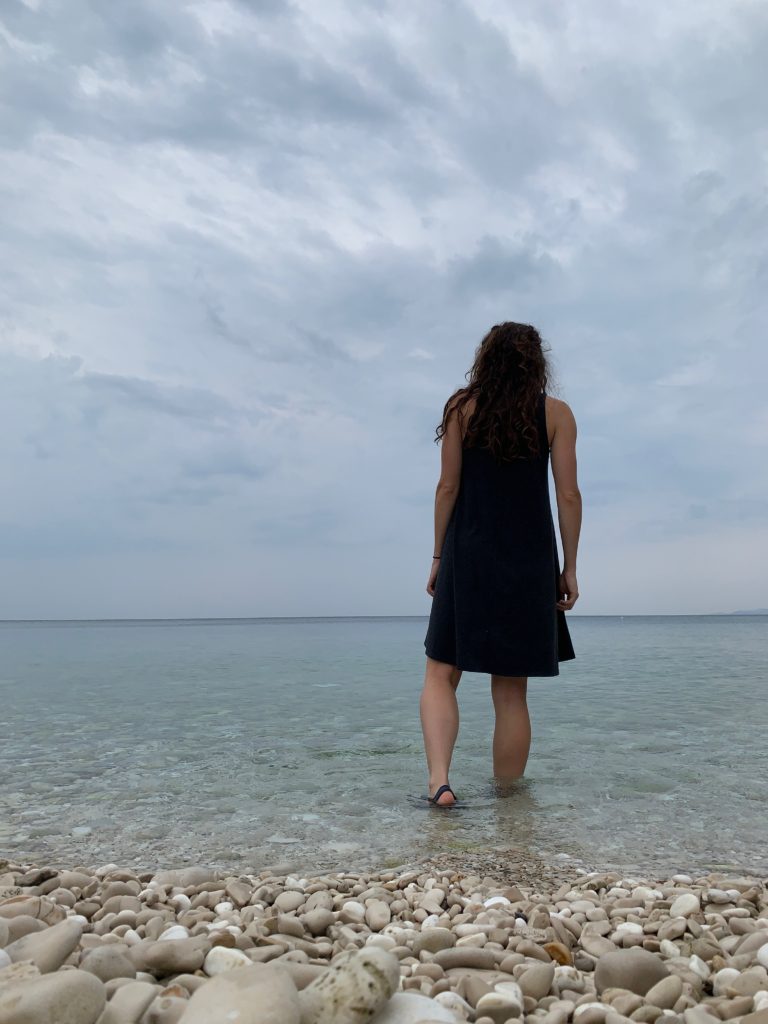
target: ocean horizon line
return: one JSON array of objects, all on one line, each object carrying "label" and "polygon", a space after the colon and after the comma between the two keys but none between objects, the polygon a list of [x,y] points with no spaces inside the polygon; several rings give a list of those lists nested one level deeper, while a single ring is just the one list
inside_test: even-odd
[{"label": "ocean horizon line", "polygon": [[[0,618],[0,624],[115,623],[209,623],[330,621],[428,620],[429,614],[419,614],[336,615],[244,616],[138,616],[65,618],[61,617],[19,618]],[[768,615],[768,609],[756,609],[725,612],[633,613],[568,613],[568,618],[611,618],[615,619],[634,618],[673,618],[677,617],[694,618],[743,616],[757,617]]]}]

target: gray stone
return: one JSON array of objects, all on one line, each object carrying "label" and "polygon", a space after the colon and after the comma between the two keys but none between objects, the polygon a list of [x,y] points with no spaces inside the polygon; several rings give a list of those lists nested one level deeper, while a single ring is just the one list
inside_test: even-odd
[{"label": "gray stone", "polygon": [[494,969],[497,960],[492,949],[465,946],[440,950],[434,956],[433,961],[446,970],[450,968],[469,968]]},{"label": "gray stone", "polygon": [[554,979],[555,971],[555,963],[547,964],[543,963],[531,965],[519,976],[518,982],[524,996],[529,996],[537,1001],[548,995]]},{"label": "gray stone", "polygon": [[243,967],[217,975],[200,988],[191,997],[181,1019],[181,1024],[211,1024],[215,1021],[235,1020],[240,1024],[299,1024],[300,1019],[299,996],[296,987],[286,973],[274,970],[267,964],[253,964],[249,967]]},{"label": "gray stone", "polygon": [[[415,992],[400,991],[395,993],[374,1019],[376,1024],[457,1024],[458,1017],[453,1010],[426,996]],[[343,1017],[336,1022],[327,1017],[327,1024],[341,1024],[349,1018]],[[322,1024],[326,1024],[325,1017]]]},{"label": "gray stone", "polygon": [[136,978],[136,967],[121,946],[115,943],[110,944],[94,948],[87,952],[79,964],[79,968],[90,972],[105,982],[115,978]]},{"label": "gray stone", "polygon": [[160,991],[159,986],[143,981],[131,981],[121,987],[114,993],[109,1001],[109,1005],[115,1012],[119,1019],[133,1022],[139,1020],[144,1012],[151,1004]]},{"label": "gray stone", "polygon": [[650,988],[669,975],[668,969],[659,957],[640,947],[633,947],[609,952],[600,957],[595,967],[594,978],[597,992],[601,993],[609,987],[623,988],[644,996]]},{"label": "gray stone", "polygon": [[385,901],[373,899],[369,902],[366,908],[365,915],[365,920],[372,932],[379,932],[391,921],[391,913],[389,905]]},{"label": "gray stone", "polygon": [[64,920],[36,932],[25,935],[8,945],[5,951],[13,962],[25,960],[32,960],[43,974],[55,972],[78,946],[83,930],[83,924],[75,920]]},{"label": "gray stone", "polygon": [[211,870],[195,866],[188,868],[164,870],[154,875],[152,881],[160,885],[170,885],[174,887],[185,888],[191,886],[197,886],[205,882],[216,880],[216,875]]},{"label": "gray stone", "polygon": [[139,968],[158,976],[181,973],[192,973],[201,968],[211,944],[204,939],[202,944],[200,938],[157,940],[140,949],[133,946],[132,954],[136,951],[132,957]]},{"label": "gray stone", "polygon": [[617,945],[609,939],[598,935],[586,935],[582,934],[580,941],[583,950],[591,955],[599,958],[609,953],[616,952],[618,949]]},{"label": "gray stone", "polygon": [[306,930],[315,936],[324,935],[329,927],[334,923],[335,917],[332,911],[323,907],[316,907],[302,915],[300,919]]},{"label": "gray stone", "polygon": [[106,1003],[106,995],[103,983],[92,974],[75,970],[67,970],[11,983],[0,988],[0,1021],[4,1024],[95,1024]]},{"label": "gray stone", "polygon": [[645,994],[646,1003],[662,1009],[672,1009],[683,991],[682,979],[676,975],[671,975],[653,985]]},{"label": "gray stone", "polygon": [[422,950],[426,950],[432,953],[437,953],[442,950],[452,948],[456,942],[456,935],[450,929],[441,927],[433,927],[422,930],[417,936],[414,942],[414,953],[417,957]]}]

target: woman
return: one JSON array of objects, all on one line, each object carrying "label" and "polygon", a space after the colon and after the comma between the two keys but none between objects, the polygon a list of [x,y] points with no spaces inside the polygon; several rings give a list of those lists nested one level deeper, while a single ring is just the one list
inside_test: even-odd
[{"label": "woman", "polygon": [[[495,779],[506,781],[523,775],[530,746],[530,723],[526,700],[528,676],[558,676],[560,662],[575,658],[565,614],[577,601],[576,556],[581,524],[581,497],[577,482],[575,419],[568,404],[546,394],[549,367],[538,331],[528,324],[505,322],[491,328],[476,351],[467,386],[457,390],[446,403],[435,441],[442,441],[440,478],[436,489],[434,557],[426,591],[434,598],[424,644],[427,660],[420,710],[428,770],[428,801],[442,807],[457,801],[447,776],[459,725],[456,691],[463,671],[490,673],[495,714],[493,765]],[[561,573],[548,487],[550,451],[563,553]]]}]

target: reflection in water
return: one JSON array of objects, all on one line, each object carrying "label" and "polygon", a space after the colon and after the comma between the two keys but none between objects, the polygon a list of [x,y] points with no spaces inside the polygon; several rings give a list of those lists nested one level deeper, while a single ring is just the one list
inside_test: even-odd
[{"label": "reflection in water", "polygon": [[520,779],[503,781],[491,777],[483,787],[461,786],[456,805],[444,808],[431,807],[422,831],[423,847],[429,851],[447,850],[481,852],[491,849],[514,851],[521,856],[534,856],[538,850],[547,846],[548,832],[547,814],[536,795],[536,782],[524,776]]}]

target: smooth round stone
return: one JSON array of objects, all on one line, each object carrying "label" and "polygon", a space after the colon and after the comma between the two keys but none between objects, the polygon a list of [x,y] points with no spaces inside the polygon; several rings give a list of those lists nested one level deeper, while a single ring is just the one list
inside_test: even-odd
[{"label": "smooth round stone", "polygon": [[0,1021],[4,1024],[43,1024],[48,1021],[57,1024],[94,1024],[106,1005],[106,991],[102,982],[92,974],[76,970],[68,970],[46,974],[5,985],[0,989]]},{"label": "smooth round stone", "polygon": [[142,968],[153,974],[162,975],[166,974],[193,973],[202,966],[206,953],[198,938],[188,938],[164,941],[160,940],[152,942],[138,953],[142,960]]},{"label": "smooth round stone", "polygon": [[589,934],[581,936],[580,941],[583,950],[591,955],[599,958],[611,953],[618,951],[616,944],[609,939],[602,936]]},{"label": "smooth round stone", "polygon": [[465,946],[443,949],[434,954],[434,962],[438,963],[444,970],[457,967],[464,968],[494,969],[496,960],[493,949]]},{"label": "smooth round stone", "polygon": [[768,970],[768,942],[759,948],[756,953],[755,958],[757,962]]},{"label": "smooth round stone", "polygon": [[578,1005],[574,1008],[573,1015],[573,1019],[581,1024],[602,1024],[605,1020],[609,1007],[603,1003],[593,1001]]},{"label": "smooth round stone", "polygon": [[680,951],[676,945],[670,940],[666,939],[661,941],[660,946],[660,952],[664,957],[671,958],[675,958],[680,955]]},{"label": "smooth round stone", "polygon": [[425,950],[435,953],[455,946],[457,940],[455,935],[450,929],[441,927],[435,927],[420,931],[414,942],[414,952],[417,957],[422,950]]},{"label": "smooth round stone", "polygon": [[226,971],[251,965],[253,961],[240,949],[221,946],[215,946],[205,957],[203,964],[203,970],[210,977],[220,974]]},{"label": "smooth round stone", "polygon": [[10,958],[4,949],[0,948],[0,970],[6,967],[12,963]]},{"label": "smooth round stone", "polygon": [[691,970],[705,981],[710,975],[710,968],[698,955],[692,955],[689,959],[689,965]]},{"label": "smooth round stone", "polygon": [[345,924],[355,924],[362,923],[365,918],[365,907],[361,902],[350,900],[344,903],[339,913],[339,921]]},{"label": "smooth round stone", "polygon": [[137,973],[135,965],[117,944],[109,944],[100,947],[96,947],[87,952],[78,965],[79,969],[88,971],[104,982],[117,978],[127,978],[134,979]]},{"label": "smooth round stone", "polygon": [[154,875],[150,883],[159,886],[169,885],[173,887],[185,888],[189,886],[197,886],[208,881],[214,881],[216,877],[212,871],[201,867],[193,866],[187,868],[162,870]]},{"label": "smooth round stone", "polygon": [[189,938],[190,934],[188,929],[186,927],[176,924],[171,926],[162,932],[158,938],[158,941],[164,941]]},{"label": "smooth round stone", "polygon": [[305,900],[304,894],[299,892],[289,890],[281,893],[277,896],[273,904],[280,913],[289,913],[296,910],[304,904]]},{"label": "smooth round stone", "polygon": [[213,1024],[217,1022],[231,1021],[240,1024],[299,1024],[301,1017],[299,997],[296,987],[288,974],[267,964],[251,964],[235,970],[226,971],[210,979],[193,993],[183,1014],[184,1024]]},{"label": "smooth round stone", "polygon": [[366,907],[365,912],[365,920],[372,932],[379,932],[391,921],[391,913],[389,905],[384,901],[375,899],[370,901]]},{"label": "smooth round stone", "polygon": [[547,996],[552,986],[555,975],[555,964],[538,963],[531,966],[521,973],[518,979],[519,986],[524,996],[528,996],[538,1001]]},{"label": "smooth round stone", "polygon": [[[382,1010],[373,1018],[376,1024],[457,1024],[459,1018],[454,1010],[427,996],[412,992],[398,992],[394,993]],[[337,1018],[327,1018],[327,1024],[344,1024],[349,1019],[345,1016]],[[354,1018],[362,1020],[370,1018]],[[326,1024],[324,1018],[322,1024]]]},{"label": "smooth round stone", "polygon": [[[518,985],[512,982],[503,982],[496,985],[493,992],[489,992],[480,997],[475,1008],[477,1015],[488,1015],[498,1024],[502,1024],[510,1018],[518,1018],[522,1015],[523,1007],[523,998],[522,993]],[[506,990],[505,986],[515,986]]]},{"label": "smooth round stone", "polygon": [[502,907],[511,906],[511,901],[505,897],[500,895],[490,897],[483,901],[483,905],[487,908],[494,907]]},{"label": "smooth round stone", "polygon": [[713,993],[716,996],[726,995],[728,988],[733,981],[740,977],[740,972],[733,968],[722,968],[714,974],[712,979]]},{"label": "smooth round stone", "polygon": [[683,990],[682,979],[677,975],[671,975],[658,982],[645,993],[645,1002],[662,1010],[672,1008],[679,998]]},{"label": "smooth round stone", "polygon": [[4,950],[12,962],[31,960],[39,969],[42,974],[55,972],[78,946],[83,932],[83,924],[68,919],[49,926],[39,931],[31,932],[10,943]]},{"label": "smooth round stone", "polygon": [[300,920],[304,927],[308,931],[314,936],[322,935],[326,933],[328,928],[335,922],[335,916],[331,910],[321,907],[316,907],[301,916]]},{"label": "smooth round stone", "polygon": [[462,1020],[468,1021],[475,1011],[468,1001],[456,992],[448,990],[440,993],[433,997],[434,1002],[454,1013],[456,1017]]},{"label": "smooth round stone", "polygon": [[669,910],[670,917],[682,916],[686,917],[701,910],[699,897],[692,893],[683,893],[674,900]]},{"label": "smooth round stone", "polygon": [[138,1021],[146,1009],[153,1001],[161,990],[156,984],[140,981],[131,981],[116,990],[109,1000],[109,1006],[112,1013],[119,1021]]},{"label": "smooth round stone", "polygon": [[639,995],[643,995],[658,982],[669,975],[669,970],[660,958],[641,947],[634,947],[627,949],[622,949],[607,953],[599,958],[595,967],[594,979],[597,992],[601,993],[607,988],[613,987],[626,989]]}]

